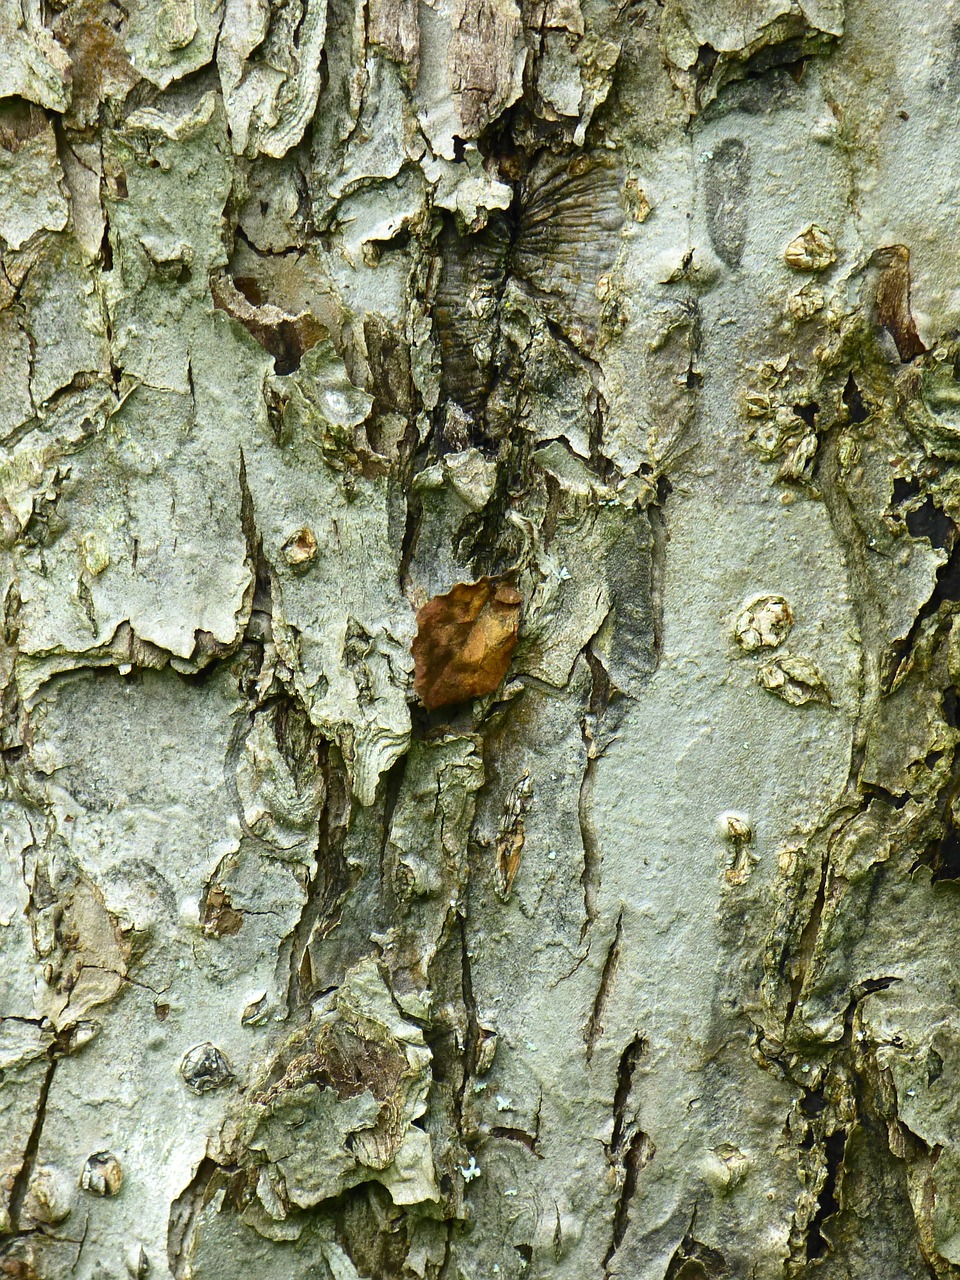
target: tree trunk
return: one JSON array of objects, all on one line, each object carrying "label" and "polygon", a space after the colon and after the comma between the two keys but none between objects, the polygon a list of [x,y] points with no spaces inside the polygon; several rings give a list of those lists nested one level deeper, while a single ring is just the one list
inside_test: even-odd
[{"label": "tree trunk", "polygon": [[0,7],[0,504],[4,617],[0,890],[0,1274],[30,1280],[236,1280],[852,1280],[960,1276],[960,605],[960,301],[958,263],[960,7],[926,0],[640,0],[2,0]]}]

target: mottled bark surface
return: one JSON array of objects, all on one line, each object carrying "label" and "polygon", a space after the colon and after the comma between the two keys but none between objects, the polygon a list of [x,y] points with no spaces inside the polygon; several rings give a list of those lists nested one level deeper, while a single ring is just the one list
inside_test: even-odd
[{"label": "mottled bark surface", "polygon": [[0,898],[0,1274],[27,1280],[407,1280],[903,1280],[960,1275],[960,487],[959,6],[927,0],[625,0],[0,0],[0,567],[3,601]]}]

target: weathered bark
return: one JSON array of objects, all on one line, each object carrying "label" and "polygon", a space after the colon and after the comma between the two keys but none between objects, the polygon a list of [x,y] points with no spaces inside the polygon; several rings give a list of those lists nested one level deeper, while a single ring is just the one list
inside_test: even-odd
[{"label": "weathered bark", "polygon": [[959,14],[956,4],[826,0],[372,0],[6,0],[0,9],[0,496],[4,617],[0,890],[0,1274],[18,1277],[502,1280],[789,1280],[960,1276],[960,621],[960,299],[957,262]]}]

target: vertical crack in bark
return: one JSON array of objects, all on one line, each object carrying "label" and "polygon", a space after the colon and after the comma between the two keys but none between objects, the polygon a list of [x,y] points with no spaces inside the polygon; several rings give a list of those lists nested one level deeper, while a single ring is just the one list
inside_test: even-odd
[{"label": "vertical crack in bark", "polygon": [[689,1229],[671,1259],[663,1280],[726,1280],[730,1273],[726,1260],[720,1251],[707,1245],[695,1238],[693,1233],[697,1215],[697,1207],[695,1204]]},{"label": "vertical crack in bark", "polygon": [[331,759],[332,744],[323,740],[320,745],[319,767],[323,772],[325,783],[325,797],[320,817],[316,856],[316,868],[306,887],[306,899],[290,939],[290,973],[288,991],[288,1009],[291,1013],[313,995],[313,975],[309,952],[316,928],[323,921],[323,933],[329,932],[339,921],[343,901],[350,888],[350,879],[340,843],[342,827],[335,819],[336,802],[349,806],[349,790],[342,776],[342,770],[335,767]]},{"label": "vertical crack in bark", "polygon": [[411,464],[407,492],[403,534],[401,541],[397,573],[401,590],[408,594],[411,586],[410,566],[417,547],[417,543],[424,516],[422,500],[409,487],[417,468]]},{"label": "vertical crack in bark", "polygon": [[378,871],[381,897],[385,910],[393,891],[392,880],[394,869],[388,853],[394,816],[400,796],[410,757],[409,750],[393,764],[384,777],[383,784],[384,789],[382,831]]},{"label": "vertical crack in bark", "polygon": [[882,607],[866,560],[867,554],[864,538],[840,475],[838,452],[840,423],[831,427],[824,437],[816,475],[830,522],[843,553],[850,585],[850,597],[857,620],[861,650],[861,678],[860,703],[853,734],[847,791],[851,797],[856,793],[866,753],[868,731],[881,696],[880,661],[883,646],[881,626]]},{"label": "vertical crack in bark", "polygon": [[[790,993],[784,1016],[784,1032],[788,1031],[799,1003],[815,950],[825,904],[830,861],[829,842],[825,841],[825,846],[819,870],[819,880],[812,906],[800,932],[796,947],[794,972],[790,976]],[[785,948],[781,968],[785,969],[789,960],[789,951]]]},{"label": "vertical crack in bark", "polygon": [[254,499],[248,483],[244,453],[240,449],[238,481],[241,499],[240,506],[241,528],[243,532],[247,550],[247,560],[252,574],[243,607],[248,611],[244,640],[261,645],[261,664],[262,660],[262,645],[272,638],[273,583],[270,566],[263,552],[262,540],[257,527]]},{"label": "vertical crack in bark", "polygon": [[592,804],[595,781],[596,758],[589,757],[585,767],[578,799],[578,818],[584,858],[584,863],[581,878],[584,906],[584,920],[579,937],[582,943],[597,917],[601,870],[601,857],[592,812]]},{"label": "vertical crack in bark", "polygon": [[34,1169],[41,1139],[46,1116],[47,1104],[55,1073],[58,1059],[56,1046],[51,1046],[48,1051],[49,1059],[38,1097],[34,1122],[25,1146],[20,1166],[13,1180],[10,1193],[8,1210],[11,1234],[17,1234],[20,1229],[20,1219],[24,1201]]},{"label": "vertical crack in bark", "polygon": [[839,1211],[840,1205],[838,1198],[840,1180],[847,1137],[846,1129],[838,1129],[825,1138],[824,1145],[825,1167],[824,1179],[819,1193],[817,1210],[810,1222],[806,1236],[806,1262],[811,1263],[828,1251],[829,1243],[822,1231],[824,1224]]},{"label": "vertical crack in bark", "polygon": [[584,1031],[587,1063],[591,1061],[596,1044],[604,1030],[603,1018],[620,959],[623,917],[622,908],[618,915],[614,937],[609,946],[604,962],[593,1007]]},{"label": "vertical crack in bark", "polygon": [[599,754],[597,731],[606,711],[611,692],[610,680],[602,663],[589,646],[583,651],[591,671],[592,681],[589,710],[582,720],[582,731],[587,757],[578,798],[578,818],[584,861],[581,877],[584,905],[584,921],[581,928],[580,941],[585,939],[598,914],[602,858],[593,815],[593,793],[595,785],[595,773]]},{"label": "vertical crack in bark", "polygon": [[654,638],[654,670],[660,665],[663,649],[663,627],[666,556],[669,534],[666,520],[665,507],[672,490],[672,485],[666,476],[662,475],[657,479],[657,502],[651,504],[648,509],[652,539],[651,552],[651,608]]},{"label": "vertical crack in bark", "polygon": [[[795,969],[792,975],[784,1023],[785,1033],[791,1024],[799,1004],[815,951],[829,886],[832,841],[852,815],[850,804],[860,805],[860,777],[866,756],[868,737],[884,692],[881,679],[881,660],[883,652],[882,607],[867,562],[867,546],[851,502],[844,489],[839,460],[839,435],[842,423],[837,422],[824,435],[818,459],[816,475],[827,514],[844,557],[859,634],[861,654],[861,683],[858,708],[851,743],[851,752],[845,791],[845,802],[824,815],[818,830],[808,840],[807,849],[821,848],[819,881],[807,918],[796,936]],[[843,395],[850,419],[858,422],[866,417],[856,382],[850,374]],[[789,954],[785,951],[783,959],[785,966]]]},{"label": "vertical crack in bark", "polygon": [[882,683],[882,694],[888,694],[894,690],[923,631],[925,621],[935,616],[945,602],[954,602],[960,600],[960,542],[954,529],[947,542],[948,557],[937,569],[934,587],[929,598],[919,610],[906,636],[903,640],[893,646]]},{"label": "vertical crack in bark", "polygon": [[187,1280],[192,1273],[189,1254],[186,1245],[200,1211],[205,1193],[211,1180],[220,1167],[210,1157],[204,1157],[200,1162],[193,1177],[171,1204],[167,1234],[167,1256],[169,1269],[175,1280]]},{"label": "vertical crack in bark", "polygon": [[603,1260],[604,1275],[608,1277],[613,1259],[622,1244],[629,1226],[632,1200],[636,1194],[638,1175],[655,1156],[655,1146],[649,1136],[636,1124],[636,1103],[634,1099],[634,1076],[647,1047],[646,1039],[638,1035],[631,1040],[624,1050],[619,1061],[613,1107],[613,1126],[608,1156],[614,1167],[620,1191],[614,1212],[610,1243]]},{"label": "vertical crack in bark", "polygon": [[835,1044],[823,1079],[816,1088],[803,1087],[799,1111],[807,1119],[806,1132],[799,1145],[808,1163],[801,1162],[807,1181],[818,1185],[813,1209],[806,1208],[807,1217],[795,1214],[787,1274],[805,1276],[810,1265],[831,1251],[832,1242],[824,1230],[825,1225],[843,1210],[842,1188],[845,1170],[844,1159],[851,1134],[866,1122],[863,1066],[856,1060],[854,1026],[857,1009],[865,996],[885,990],[900,980],[892,975],[865,979],[853,987],[844,1012],[842,1036]]},{"label": "vertical crack in bark", "polygon": [[461,967],[461,989],[465,1021],[462,1057],[463,1071],[455,1094],[453,1111],[456,1131],[462,1143],[464,1139],[464,1101],[470,1080],[475,1071],[480,1030],[474,993],[465,919],[462,915],[457,915],[457,926],[460,945]]}]

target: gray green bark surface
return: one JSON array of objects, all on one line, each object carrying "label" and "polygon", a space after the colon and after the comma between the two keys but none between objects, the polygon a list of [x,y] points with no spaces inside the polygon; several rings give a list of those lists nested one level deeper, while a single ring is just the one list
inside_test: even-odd
[{"label": "gray green bark surface", "polygon": [[[3,603],[0,900],[0,1274],[26,1279],[541,1280],[902,1280],[960,1275],[960,571],[959,10],[954,4],[824,0],[248,0],[0,0],[0,567]],[[428,710],[413,689],[417,611],[461,582],[523,603],[508,676],[479,696]],[[483,632],[454,654],[461,674],[484,666]]]}]

